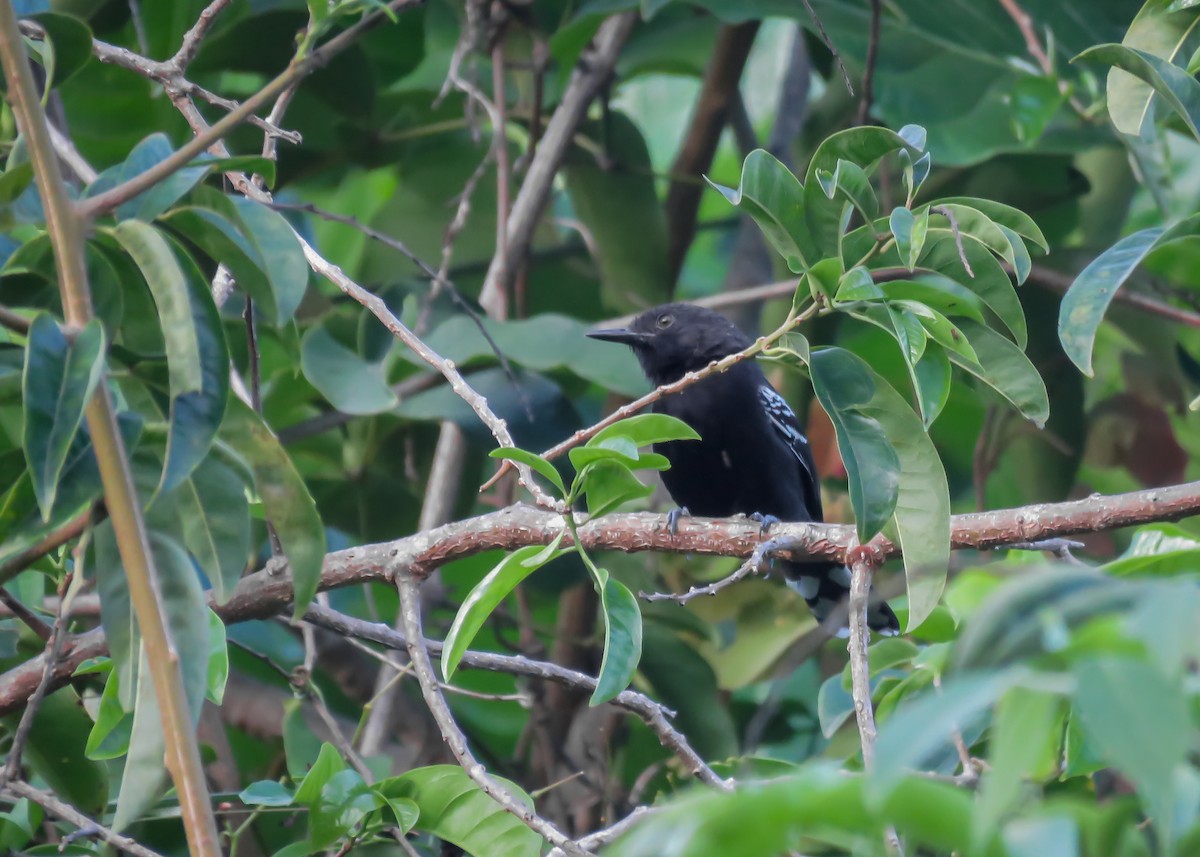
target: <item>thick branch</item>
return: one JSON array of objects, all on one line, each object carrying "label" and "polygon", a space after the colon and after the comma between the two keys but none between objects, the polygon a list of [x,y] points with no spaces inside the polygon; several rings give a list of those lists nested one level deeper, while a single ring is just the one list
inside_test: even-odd
[{"label": "thick branch", "polygon": [[[547,544],[562,533],[562,515],[519,504],[512,507],[392,541],[347,549],[326,555],[320,586],[322,590],[371,581],[391,581],[400,570],[420,578],[447,562],[493,549],[511,550],[531,544]],[[1173,521],[1200,513],[1200,481],[1175,486],[1071,501],[955,516],[951,519],[951,544],[956,549],[990,549],[1006,545],[1161,521]],[[655,551],[749,558],[763,539],[760,524],[748,519],[681,518],[674,536],[666,527],[666,516],[647,513],[610,515],[578,526],[580,540],[588,550]],[[273,567],[242,579],[227,603],[213,606],[226,623],[271,617],[291,604],[292,586],[288,569]],[[771,539],[788,539],[793,546],[778,555],[791,560],[820,559],[842,560],[854,542],[854,528],[848,525],[783,523],[772,526]],[[33,691],[41,675],[42,661],[39,655],[0,676],[0,717],[20,707]],[[61,687],[81,661],[105,653],[103,633],[96,631],[67,641],[51,687]],[[881,537],[871,544],[885,556],[898,554],[898,546]],[[571,544],[570,534],[564,536],[564,546]]]}]

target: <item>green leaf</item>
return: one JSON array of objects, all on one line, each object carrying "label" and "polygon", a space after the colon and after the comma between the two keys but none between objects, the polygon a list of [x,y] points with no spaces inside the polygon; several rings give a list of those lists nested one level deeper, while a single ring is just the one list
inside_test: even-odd
[{"label": "green leaf", "polygon": [[33,180],[33,173],[32,164],[26,160],[21,163],[9,166],[0,176],[0,205],[9,205],[20,196],[31,184]]},{"label": "green leaf", "polygon": [[931,337],[951,354],[955,354],[967,360],[974,361],[978,359],[973,348],[967,338],[956,325],[939,312],[918,302],[899,300],[892,302],[892,305],[912,313]]},{"label": "green leaf", "polygon": [[263,502],[266,516],[276,529],[289,565],[295,594],[293,615],[298,618],[303,615],[318,588],[326,547],[325,531],[314,501],[299,473],[276,437],[258,415],[236,398],[230,408],[223,429],[224,436],[231,446],[246,459],[254,475],[256,489]]},{"label": "green leaf", "polygon": [[[920,267],[929,269],[949,277],[977,294],[1011,331],[1017,344],[1023,348],[1027,340],[1026,320],[1013,283],[996,258],[987,247],[972,236],[960,234],[962,251],[951,230],[930,227],[925,250],[919,263]],[[971,267],[969,274],[961,261],[964,254]]]},{"label": "green leaf", "polygon": [[296,272],[283,267],[269,265],[253,240],[246,235],[247,228],[239,216],[233,202],[227,202],[222,213],[206,207],[182,206],[167,213],[161,221],[198,247],[213,260],[226,265],[239,286],[254,300],[256,308],[272,325],[281,325],[290,320],[297,298],[295,292],[303,293],[304,281],[297,284],[289,280]]},{"label": "green leaf", "polygon": [[[586,495],[589,516],[594,518],[604,515],[628,501],[648,496],[653,492],[653,488],[644,484],[633,474],[628,465],[615,458],[607,458],[592,463],[578,474],[577,483]],[[575,493],[575,485],[571,491]]]},{"label": "green leaf", "polygon": [[309,819],[309,839],[313,845],[324,848],[329,846],[346,836],[366,815],[383,805],[384,801],[363,779],[357,771],[347,769],[337,772],[323,785],[318,803],[312,808]]},{"label": "green leaf", "polygon": [[598,583],[600,587],[601,606],[605,630],[604,652],[596,687],[589,701],[589,705],[596,706],[609,701],[627,688],[633,677],[641,656],[642,642],[642,625],[641,614],[636,599],[627,587],[600,568]]},{"label": "green leaf", "polygon": [[[155,532],[150,538],[161,596],[165,608],[193,726],[198,722],[207,684],[209,656],[209,636],[208,615],[200,585],[187,554],[177,543]],[[136,677],[137,686],[129,748],[113,823],[114,828],[123,829],[135,820],[160,796],[167,782],[165,763],[165,747],[160,710],[143,642]]]},{"label": "green leaf", "polygon": [[917,405],[927,431],[940,414],[949,398],[951,383],[951,372],[950,361],[944,349],[935,344],[927,347],[920,359],[912,368],[910,375],[913,381]]},{"label": "green leaf", "polygon": [[1022,679],[1024,674],[1017,669],[961,676],[945,683],[940,691],[931,690],[919,698],[908,701],[880,726],[876,747],[875,768],[867,788],[877,801],[885,799],[902,781],[908,771],[925,769],[930,759],[950,748],[951,736],[957,730],[965,730],[1005,693]]},{"label": "green leaf", "polygon": [[858,164],[839,158],[832,173],[819,168],[812,172],[805,188],[805,215],[811,237],[819,253],[828,256],[841,258],[841,240],[849,220],[851,209],[856,209],[865,222],[872,223],[878,213],[878,201],[866,172]]},{"label": "green leaf", "polygon": [[670,441],[687,440],[700,440],[700,435],[683,421],[667,414],[645,413],[626,418],[604,428],[591,438],[588,445],[596,445],[613,436],[621,436],[628,437],[639,447]]},{"label": "green leaf", "polygon": [[502,447],[493,450],[489,453],[490,457],[509,460],[528,465],[536,472],[548,480],[558,491],[560,497],[565,497],[567,492],[561,476],[555,467],[546,459],[540,455],[523,449],[507,447]]},{"label": "green leaf", "polygon": [[70,448],[82,422],[85,408],[95,390],[103,371],[105,346],[103,330],[99,322],[93,320],[72,339],[68,339],[54,319],[46,314],[39,314],[32,322],[28,335],[22,383],[22,394],[24,405],[23,448],[35,495],[44,522],[49,522]]},{"label": "green leaf", "polygon": [[301,342],[301,366],[305,376],[313,385],[337,410],[350,415],[370,415],[385,412],[395,407],[400,401],[387,383],[384,364],[367,361],[335,339],[322,324],[318,324],[308,328]]},{"label": "green leaf", "polygon": [[313,808],[317,803],[325,786],[335,774],[346,769],[346,764],[334,746],[327,742],[323,742],[316,760],[301,781],[294,795],[294,803]]},{"label": "green leaf", "polygon": [[254,806],[283,807],[291,805],[294,801],[294,795],[291,789],[274,780],[255,781],[238,794],[238,799],[244,804]]},{"label": "green leaf", "polygon": [[277,308],[277,323],[281,324],[292,318],[305,293],[309,272],[303,249],[292,227],[280,213],[262,204],[243,197],[225,197],[232,205],[243,228],[244,235],[257,252],[256,260],[270,281]]},{"label": "green leaf", "polygon": [[1049,402],[1045,383],[1024,352],[1007,339],[984,325],[968,319],[959,321],[959,327],[973,348],[976,358],[974,362],[962,358],[959,353],[950,353],[950,359],[992,387],[1017,408],[1026,417],[1042,428],[1049,417]]},{"label": "green leaf", "polygon": [[859,540],[864,544],[883,528],[895,510],[899,490],[900,462],[882,427],[876,420],[866,416],[859,409],[875,396],[876,385],[867,366],[842,349],[822,349],[812,353],[810,365],[814,392],[835,426],[839,449],[847,471],[850,497],[855,513]]},{"label": "green leaf", "polygon": [[84,67],[92,57],[92,33],[86,24],[76,16],[49,12],[44,12],[31,17],[45,29],[47,41],[52,45],[53,55],[53,64],[47,63],[47,71],[50,78],[49,87],[59,87]]},{"label": "green leaf", "polygon": [[[1200,84],[1185,70],[1149,52],[1116,44],[1105,44],[1090,48],[1077,56],[1073,61],[1088,61],[1104,63],[1124,71],[1143,82],[1163,99],[1186,125],[1194,137],[1200,140]],[[1133,103],[1119,88],[1118,94],[1123,96],[1114,104],[1110,103],[1110,115],[1118,129],[1130,133],[1140,134],[1149,107],[1150,93],[1143,99],[1137,98],[1142,104]]]},{"label": "green leaf", "polygon": [[[946,225],[940,228],[952,228],[956,224],[962,236],[968,235],[980,242],[1012,267],[1018,284],[1023,283],[1028,275],[1031,263],[1028,251],[1019,235],[1009,227],[997,223],[977,208],[959,203],[949,202],[939,202],[924,208],[925,214],[939,216]],[[948,215],[953,215],[953,222]]]},{"label": "green leaf", "polygon": [[[710,185],[724,196],[730,203],[752,217],[774,249],[783,256],[790,270],[796,273],[805,271],[822,257],[810,237],[805,215],[805,192],[799,181],[786,166],[765,150],[756,149],[745,157],[739,186],[736,190],[719,185],[706,178]],[[828,166],[831,170],[836,165],[836,159]]]},{"label": "green leaf", "polygon": [[928,211],[922,211],[919,217],[906,207],[895,207],[889,217],[889,226],[896,240],[897,247],[901,260],[911,273],[916,266],[917,261],[923,249],[928,230]]},{"label": "green leaf", "polygon": [[391,811],[397,825],[402,833],[407,833],[416,825],[420,815],[420,809],[414,801],[404,798],[392,798],[381,795],[382,799]]},{"label": "green leaf", "polygon": [[209,647],[205,693],[206,698],[218,707],[222,704],[229,673],[229,649],[225,626],[221,619],[212,609],[208,608]]},{"label": "green leaf", "polygon": [[446,682],[452,678],[463,656],[486,620],[501,602],[528,576],[556,556],[567,551],[557,551],[557,546],[564,536],[561,532],[551,545],[549,555],[541,545],[525,546],[507,555],[474,587],[463,601],[447,634],[441,656],[441,669]]},{"label": "green leaf", "polygon": [[181,258],[158,229],[141,221],[125,220],[109,231],[129,254],[142,273],[153,295],[166,345],[171,396],[167,454],[158,491],[165,494],[175,488],[207,454],[223,418],[229,397],[229,359],[219,315],[206,282],[193,261],[184,253]]},{"label": "green leaf", "polygon": [[1033,218],[1016,208],[993,200],[959,196],[961,197],[948,197],[937,200],[936,205],[965,206],[977,210],[997,224],[1011,230],[1038,247],[1044,252],[1048,252],[1049,246],[1042,232]]},{"label": "green leaf", "polygon": [[[107,804],[109,781],[106,767],[86,755],[86,744],[92,722],[75,693],[68,687],[44,697],[37,711],[25,745],[22,761],[62,799],[83,812],[94,814],[103,812]],[[8,732],[14,732],[22,714],[18,712],[5,718],[3,722]]]},{"label": "green leaf", "polygon": [[1045,778],[1055,773],[1057,766],[1057,751],[1064,727],[1065,706],[1061,697],[1042,691],[1015,686],[1007,692],[998,704],[989,745],[989,768],[981,784],[979,809],[975,819],[975,840],[981,847],[994,832],[997,825],[1018,803],[1025,789],[1025,781]]},{"label": "green leaf", "polygon": [[922,421],[899,393],[857,356],[845,351],[837,359],[842,363],[857,363],[854,375],[864,374],[875,384],[870,400],[857,406],[858,411],[881,426],[899,462],[899,490],[895,503],[894,520],[903,555],[909,604],[908,629],[916,628],[931,614],[941,595],[949,562],[950,504],[946,475],[934,444],[924,430]]},{"label": "green leaf", "polygon": [[[181,168],[149,189],[118,206],[116,212],[118,220],[152,221],[169,208],[204,178],[209,168],[201,164]],[[165,134],[158,132],[148,136],[137,144],[122,163],[105,170],[86,190],[85,197],[94,197],[142,173],[170,157],[174,151]]]},{"label": "green leaf", "polygon": [[[486,795],[458,765],[439,765],[414,769],[400,776],[380,781],[374,789],[387,798],[403,798],[411,800],[420,808],[416,829],[452,843],[470,854],[492,857],[537,857],[541,852],[542,840],[540,836]],[[497,777],[499,781],[525,805],[532,808],[534,803],[517,784]]]},{"label": "green leaf", "polygon": [[1078,275],[1063,298],[1060,309],[1058,330],[1063,349],[1084,374],[1092,376],[1092,350],[1095,337],[1105,313],[1115,294],[1150,252],[1173,241],[1200,235],[1200,214],[1188,218],[1169,228],[1156,227],[1139,231],[1123,238],[1098,256]]},{"label": "green leaf", "polygon": [[251,551],[250,515],[242,476],[210,453],[166,499],[178,509],[184,543],[211,584],[218,603],[224,603],[232,593],[246,568]]},{"label": "green leaf", "polygon": [[[1075,703],[1085,734],[1095,750],[1112,763],[1134,783],[1151,817],[1165,820],[1171,818],[1176,767],[1185,762],[1191,745],[1192,728],[1187,698],[1178,682],[1169,682],[1159,671],[1148,669],[1142,660],[1112,656],[1080,662],[1074,670],[1077,681]],[[1164,823],[1159,833],[1169,839],[1173,825]]]}]

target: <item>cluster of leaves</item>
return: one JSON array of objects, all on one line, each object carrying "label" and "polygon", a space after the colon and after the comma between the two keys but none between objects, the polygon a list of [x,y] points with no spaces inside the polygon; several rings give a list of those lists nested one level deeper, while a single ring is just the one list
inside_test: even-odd
[{"label": "cluster of leaves", "polygon": [[[910,848],[983,855],[1121,855],[1189,853],[1200,835],[1200,771],[1193,759],[1197,695],[1188,664],[1200,651],[1191,631],[1200,615],[1200,594],[1193,577],[1200,554],[1200,541],[1176,526],[1158,525],[1141,529],[1124,555],[1100,567],[1048,566],[1016,551],[1004,562],[965,570],[947,588],[948,620],[911,640],[882,640],[870,649],[871,688],[881,726],[871,775],[848,775],[826,761],[792,770],[776,760],[770,781],[727,795],[704,793],[681,797],[622,841],[615,854],[660,854],[663,841],[673,842],[673,855],[707,854],[717,847],[745,854],[838,847],[866,854],[885,853],[884,832],[892,825]],[[821,689],[821,725],[829,736],[836,735],[852,712],[848,673],[831,676]],[[979,783],[974,797],[950,776],[962,763],[954,743],[959,740],[981,756],[965,774]],[[1153,820],[1155,846],[1135,826],[1139,817]],[[1103,787],[1108,799],[1098,803],[1095,792]]]},{"label": "cluster of leaves", "polygon": [[[1031,270],[1029,244],[1047,250],[1044,236],[1030,217],[1008,206],[979,198],[953,197],[916,205],[915,199],[931,168],[923,128],[907,126],[896,132],[883,128],[854,128],[834,134],[815,149],[803,183],[769,153],[759,150],[747,155],[738,189],[718,188],[732,204],[752,216],[793,273],[802,275],[793,312],[806,300],[883,329],[895,340],[912,386],[912,406],[877,370],[845,348],[810,350],[804,338],[789,332],[768,355],[802,362],[809,369],[815,394],[834,424],[861,542],[884,530],[902,543],[908,580],[909,630],[926,620],[941,596],[949,553],[949,495],[944,470],[928,432],[949,397],[953,363],[989,386],[1040,427],[1050,416],[1045,384],[1024,352],[1027,336],[1024,313],[1004,263],[1022,284]],[[891,155],[899,165],[906,202],[883,215],[870,174]]]}]

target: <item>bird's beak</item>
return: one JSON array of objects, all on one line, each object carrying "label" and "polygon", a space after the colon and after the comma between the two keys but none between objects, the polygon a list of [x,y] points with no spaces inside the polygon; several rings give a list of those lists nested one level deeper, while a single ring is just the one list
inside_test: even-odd
[{"label": "bird's beak", "polygon": [[606,341],[621,343],[632,346],[646,343],[651,339],[651,335],[626,328],[591,329],[586,335],[591,338]]}]

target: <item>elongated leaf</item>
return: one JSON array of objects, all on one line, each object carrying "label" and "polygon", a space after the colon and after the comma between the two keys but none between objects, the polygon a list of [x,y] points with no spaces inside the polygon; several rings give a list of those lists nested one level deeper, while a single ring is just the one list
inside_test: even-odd
[{"label": "elongated leaf", "polygon": [[577,495],[579,488],[586,494],[589,516],[598,517],[631,500],[651,495],[653,488],[643,483],[634,475],[629,465],[612,456],[586,466],[577,476],[576,482],[572,487],[572,493]]},{"label": "elongated leaf", "polygon": [[1188,218],[1167,229],[1156,227],[1139,231],[1122,239],[1097,257],[1082,271],[1071,285],[1061,303],[1058,330],[1064,351],[1085,375],[1092,376],[1092,349],[1096,333],[1108,307],[1116,293],[1150,252],[1173,241],[1200,235],[1200,214]]},{"label": "elongated leaf", "polygon": [[[1124,71],[1142,81],[1161,97],[1182,120],[1194,136],[1200,140],[1200,84],[1188,72],[1166,60],[1146,51],[1115,44],[1107,44],[1089,48],[1074,59],[1105,63]],[[1118,102],[1116,112],[1110,107],[1110,114],[1120,129],[1137,129],[1126,133],[1140,133],[1149,105],[1148,96],[1139,108],[1131,109],[1128,101]]]},{"label": "elongated leaf", "polygon": [[[1122,39],[1122,47],[1140,50],[1173,64],[1180,58],[1180,52],[1192,43],[1190,37],[1200,19],[1193,15],[1175,14],[1183,7],[1177,3],[1168,4],[1148,1],[1137,14]],[[1106,88],[1106,99],[1112,122],[1124,134],[1141,135],[1149,113],[1155,90],[1148,82],[1119,68],[1109,70]]]},{"label": "elongated leaf", "polygon": [[246,566],[250,553],[250,519],[243,481],[234,470],[210,454],[172,493],[169,499],[179,511],[185,544],[210,582],[219,603],[223,603],[232,593]]},{"label": "elongated leaf", "polygon": [[997,224],[1010,229],[1045,252],[1049,250],[1048,243],[1033,218],[1014,207],[987,199],[960,196],[941,198],[934,204],[941,205],[956,205],[969,207],[980,212]]},{"label": "elongated leaf", "polygon": [[919,361],[912,369],[910,376],[913,380],[917,403],[926,431],[931,426],[943,409],[949,397],[951,382],[951,374],[950,361],[945,350],[936,344],[927,346]]},{"label": "elongated leaf", "polygon": [[452,678],[462,657],[487,619],[500,603],[529,575],[555,557],[557,545],[564,538],[561,532],[547,551],[540,545],[525,546],[507,555],[474,587],[464,600],[446,637],[441,656],[441,669],[446,682]]},{"label": "elongated leaf", "polygon": [[895,207],[889,218],[889,224],[896,241],[897,249],[901,259],[910,272],[914,270],[923,248],[928,231],[928,212],[922,212],[919,218],[907,207]]},{"label": "elongated leaf", "polygon": [[938,311],[917,302],[901,300],[892,302],[895,307],[902,308],[913,315],[928,333],[930,337],[943,346],[949,353],[958,355],[969,360],[978,360],[975,352],[967,338],[956,325]]},{"label": "elongated leaf", "polygon": [[818,252],[826,256],[841,256],[841,239],[852,210],[856,209],[865,222],[871,223],[878,214],[878,202],[869,178],[861,166],[851,161],[839,159],[832,173],[822,168],[815,169],[805,188],[805,215],[810,234]]},{"label": "elongated leaf", "polygon": [[881,530],[894,513],[898,497],[901,464],[879,421],[865,415],[860,409],[876,395],[876,385],[862,361],[849,358],[849,353],[841,349],[823,349],[812,353],[810,364],[814,391],[834,425],[840,453],[846,468],[852,505],[855,512],[858,538],[864,544]]},{"label": "elongated leaf", "polygon": [[369,415],[385,412],[395,407],[399,400],[386,381],[383,363],[369,362],[337,341],[324,326],[319,324],[310,328],[304,335],[301,345],[301,366],[305,376],[338,411],[353,415]]},{"label": "elongated leaf", "polygon": [[232,198],[233,205],[242,225],[245,236],[257,251],[257,261],[271,282],[277,309],[277,319],[279,323],[292,318],[306,290],[309,271],[300,242],[291,226],[280,213],[244,197]]},{"label": "elongated leaf", "polygon": [[995,826],[1018,802],[1027,780],[1050,776],[1057,767],[1057,750],[1064,726],[1065,700],[1054,694],[1015,686],[1007,692],[998,705],[989,746],[989,770],[981,785],[979,811],[975,819],[975,838],[981,845],[993,834]]},{"label": "elongated leaf", "polygon": [[140,269],[154,298],[166,344],[171,395],[170,422],[166,458],[158,491],[164,493],[173,490],[207,454],[223,418],[229,397],[229,358],[219,316],[207,284],[194,262],[182,250],[178,251],[155,227],[137,220],[126,220],[110,231]]},{"label": "elongated leaf", "polygon": [[976,363],[963,359],[957,354],[951,353],[951,359],[996,390],[1039,427],[1043,427],[1049,416],[1049,402],[1045,382],[1023,351],[1006,338],[985,326],[969,319],[959,321],[959,327],[972,346],[976,357]]},{"label": "elongated leaf", "polygon": [[162,220],[199,248],[212,259],[227,266],[238,284],[254,301],[259,312],[274,325],[284,324],[289,318],[281,313],[277,292],[288,293],[292,288],[287,284],[276,280],[283,272],[265,265],[258,251],[242,232],[239,220],[232,220],[213,209],[194,206],[181,206],[167,213]]},{"label": "elongated leaf", "polygon": [[641,614],[636,599],[626,586],[600,569],[601,602],[605,631],[604,653],[596,687],[589,701],[590,706],[595,706],[605,703],[627,688],[632,679],[641,656],[642,642],[642,625]]},{"label": "elongated leaf", "polygon": [[818,358],[838,368],[837,377],[851,380],[861,390],[854,394],[856,399],[865,399],[854,406],[863,417],[877,422],[898,463],[894,472],[869,470],[869,478],[899,482],[894,503],[894,523],[903,554],[909,603],[908,630],[915,628],[931,614],[942,592],[949,562],[950,511],[949,492],[945,472],[933,443],[924,429],[923,422],[899,393],[857,356],[843,349],[832,348],[813,353],[814,390],[817,386]]},{"label": "elongated leaf", "polygon": [[[1018,284],[1023,283],[1029,271],[1030,263],[1028,251],[1019,235],[1012,229],[997,223],[977,208],[958,203],[940,202],[926,208],[924,212],[944,218],[937,223],[957,226],[961,234],[971,236],[984,245],[1012,267]],[[950,214],[954,219],[951,225]]]},{"label": "elongated leaf", "polygon": [[[182,168],[135,197],[118,206],[117,215],[120,220],[136,219],[149,222],[154,219],[200,182],[209,170],[208,166],[196,165]],[[123,163],[106,170],[86,189],[85,197],[94,197],[145,171],[171,156],[174,150],[165,134],[158,132],[150,135],[137,144]]]},{"label": "elongated leaf", "polygon": [[697,440],[701,438],[697,432],[680,419],[666,414],[646,413],[626,418],[601,430],[589,441],[589,445],[599,444],[611,436],[624,436],[629,438],[639,447],[662,442],[682,440]]},{"label": "elongated leaf", "polygon": [[[540,836],[482,792],[461,767],[456,765],[438,765],[412,770],[400,776],[380,781],[375,786],[376,791],[387,798],[404,798],[414,801],[420,810],[415,828],[452,843],[470,854],[492,857],[539,857],[542,844]],[[517,784],[497,777],[499,781],[525,805],[532,808],[533,802]]]},{"label": "elongated leaf", "polygon": [[262,500],[266,516],[276,529],[289,565],[295,594],[293,614],[301,617],[317,591],[326,548],[325,532],[314,501],[299,473],[275,436],[257,414],[235,398],[223,428],[226,440],[245,458],[253,472],[257,491]]},{"label": "elongated leaf", "polygon": [[[752,217],[774,249],[783,256],[790,270],[796,273],[803,272],[822,257],[810,236],[805,217],[805,195],[803,186],[787,167],[765,150],[756,149],[746,156],[738,189],[727,188],[709,181],[729,202]],[[836,158],[827,166],[831,170],[836,164]]]},{"label": "elongated leaf", "polygon": [[68,339],[51,316],[40,313],[30,326],[22,382],[24,409],[23,448],[34,491],[44,523],[50,519],[68,454],[83,419],[84,410],[100,379],[104,363],[104,335],[100,322],[93,320],[72,339]]},{"label": "elongated leaf", "polygon": [[[1013,283],[989,249],[972,236],[961,235],[961,252],[952,230],[930,227],[925,250],[919,262],[920,266],[947,276],[978,295],[996,314],[1012,333],[1017,344],[1023,348],[1027,341],[1027,329],[1024,314]],[[964,254],[971,267],[971,274],[967,271],[961,259]]]},{"label": "elongated leaf", "polygon": [[[1192,728],[1187,699],[1178,683],[1170,681],[1139,659],[1110,656],[1081,662],[1075,670],[1078,685],[1074,699],[1084,732],[1093,749],[1132,780],[1150,815],[1156,818],[1170,819],[1174,797],[1175,770],[1186,758],[1190,748]],[[1169,840],[1175,825],[1163,824],[1162,835]]]},{"label": "elongated leaf", "polygon": [[547,479],[559,492],[560,496],[565,497],[567,492],[561,476],[551,463],[540,455],[522,449],[503,447],[491,451],[489,455],[494,458],[511,460],[529,465],[533,470]]},{"label": "elongated leaf", "polygon": [[[207,684],[209,653],[209,635],[208,616],[199,582],[188,556],[178,544],[158,534],[152,534],[152,546],[162,601],[165,607],[193,725],[198,722]],[[160,712],[143,640],[136,679],[137,686],[130,746],[113,824],[118,830],[126,827],[159,797],[167,781],[164,760],[165,749]]]}]

